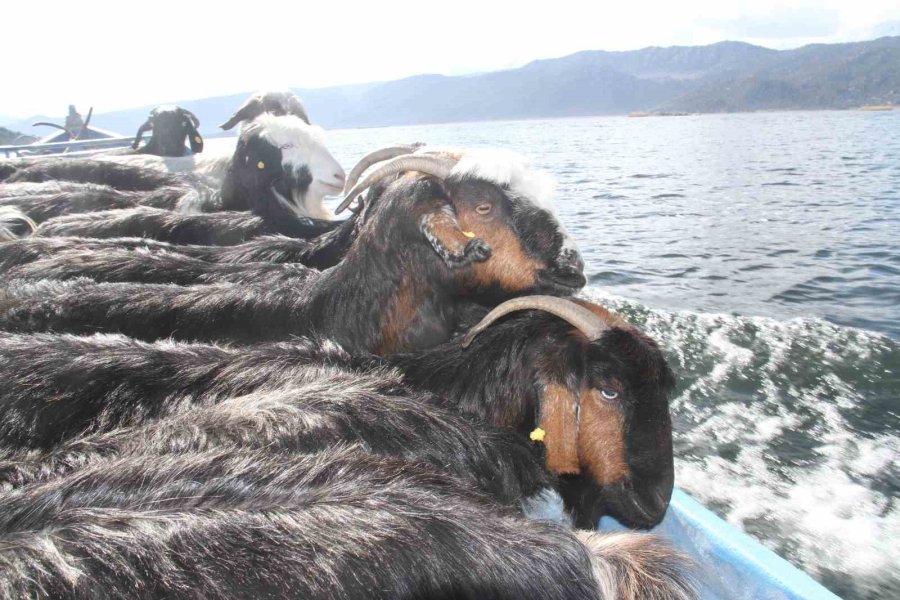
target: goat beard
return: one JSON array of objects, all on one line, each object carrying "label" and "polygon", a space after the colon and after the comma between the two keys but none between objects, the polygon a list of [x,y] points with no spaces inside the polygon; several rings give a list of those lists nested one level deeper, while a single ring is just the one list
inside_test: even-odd
[{"label": "goat beard", "polygon": [[281,205],[290,212],[299,217],[305,218],[309,217],[308,210],[306,206],[306,191],[294,186],[282,179],[272,185],[271,189]]}]

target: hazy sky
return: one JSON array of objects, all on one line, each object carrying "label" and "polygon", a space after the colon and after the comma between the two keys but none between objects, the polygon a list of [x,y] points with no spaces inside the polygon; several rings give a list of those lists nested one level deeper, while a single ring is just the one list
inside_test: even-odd
[{"label": "hazy sky", "polygon": [[539,3],[472,0],[389,2],[312,1],[274,2],[267,0],[203,3],[187,0],[50,2],[42,0],[3,1],[0,31],[4,60],[0,98],[0,116],[63,115],[68,103],[74,103],[85,113],[90,104],[99,112],[136,106],[268,88],[309,87],[392,79],[422,73],[461,74],[520,66],[534,59],[560,56],[586,49],[625,50],[654,45],[698,45],[732,38],[780,49],[816,42],[856,41],[889,34],[900,35],[900,3],[896,0],[753,0],[696,0],[604,3],[561,0]]}]

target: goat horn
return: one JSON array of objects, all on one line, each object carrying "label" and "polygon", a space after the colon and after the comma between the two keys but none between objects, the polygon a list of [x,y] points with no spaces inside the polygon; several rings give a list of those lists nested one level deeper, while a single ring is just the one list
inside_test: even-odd
[{"label": "goat horn", "polygon": [[347,190],[352,189],[365,171],[371,166],[379,162],[385,161],[403,155],[411,154],[421,146],[415,144],[384,147],[374,151],[363,157],[351,170],[348,176],[344,189]]},{"label": "goat horn", "polygon": [[409,171],[418,171],[438,178],[442,180],[447,178],[456,164],[455,160],[425,155],[402,155],[385,162],[350,190],[335,211],[336,214],[344,211],[359,194],[379,181],[393,174]]},{"label": "goat horn", "polygon": [[534,309],[548,312],[565,320],[578,329],[591,341],[597,339],[611,327],[599,317],[587,309],[571,301],[558,297],[543,295],[532,295],[512,299],[502,303],[489,312],[481,321],[466,333],[461,343],[463,347],[468,347],[476,336],[490,326],[493,322],[510,313],[522,310]]},{"label": "goat horn", "polygon": [[54,123],[46,122],[40,121],[42,122],[36,122],[32,124],[33,127],[42,126],[47,126],[56,128],[64,131],[68,134],[71,139],[73,133],[65,127]]}]

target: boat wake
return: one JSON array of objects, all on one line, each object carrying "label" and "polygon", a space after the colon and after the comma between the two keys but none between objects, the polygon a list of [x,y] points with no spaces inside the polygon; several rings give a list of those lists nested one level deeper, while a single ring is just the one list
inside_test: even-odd
[{"label": "boat wake", "polygon": [[672,404],[676,449],[676,483],[727,520],[802,568],[842,597],[888,599],[900,595],[900,544],[900,469],[900,409],[897,404],[900,387],[900,343],[878,334],[839,326],[817,319],[774,320],[769,318],[662,311],[590,288],[583,295],[612,308],[655,337],[665,347],[680,381]]}]

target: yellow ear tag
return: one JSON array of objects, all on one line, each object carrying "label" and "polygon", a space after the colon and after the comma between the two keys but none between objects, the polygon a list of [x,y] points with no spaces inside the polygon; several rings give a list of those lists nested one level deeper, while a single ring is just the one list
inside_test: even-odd
[{"label": "yellow ear tag", "polygon": [[463,231],[462,233],[465,237],[469,238],[473,238],[475,237],[475,233],[473,232],[467,231]]},{"label": "yellow ear tag", "polygon": [[257,168],[261,170],[265,168],[265,164],[263,161],[259,161],[257,164]]},{"label": "yellow ear tag", "polygon": [[194,140],[195,140],[196,143],[202,143],[202,138],[198,137],[200,136],[195,136]]},{"label": "yellow ear tag", "polygon": [[543,442],[545,437],[546,433],[542,428],[536,428],[531,432],[529,437],[533,441],[539,442]]}]

